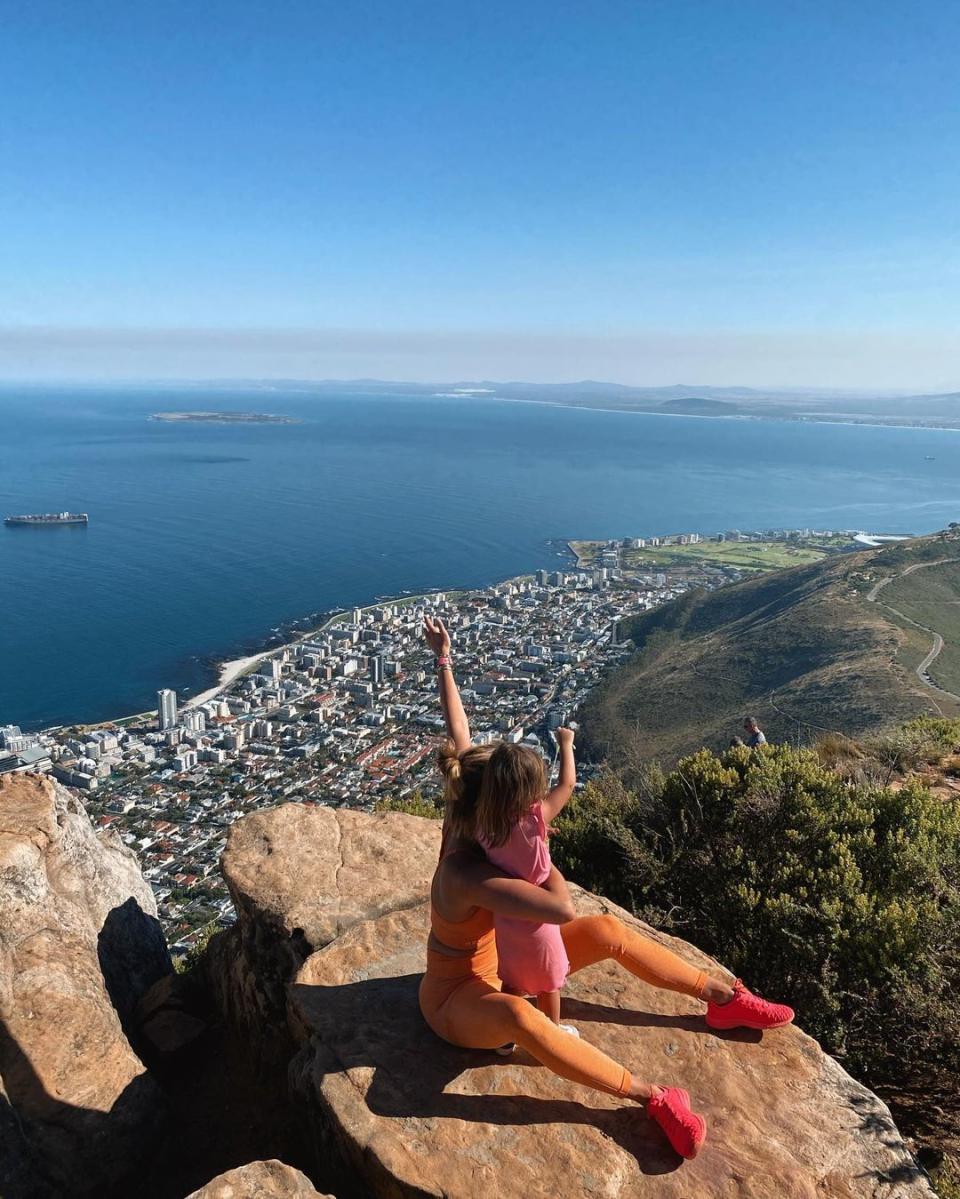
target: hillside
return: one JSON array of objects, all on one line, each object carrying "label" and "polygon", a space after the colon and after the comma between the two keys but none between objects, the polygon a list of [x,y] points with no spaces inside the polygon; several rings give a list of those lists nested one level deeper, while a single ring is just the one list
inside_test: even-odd
[{"label": "hillside", "polygon": [[[960,704],[949,692],[960,680],[960,604],[955,603],[960,576],[960,537],[953,531],[764,575],[710,592],[694,592],[625,624],[621,632],[635,641],[638,650],[592,695],[582,714],[587,749],[616,763],[636,754],[671,762],[703,745],[722,748],[740,731],[745,713],[755,714],[771,740],[809,740],[821,732],[839,730],[856,737],[921,714],[957,714]],[[927,663],[940,635],[944,648]]]}]

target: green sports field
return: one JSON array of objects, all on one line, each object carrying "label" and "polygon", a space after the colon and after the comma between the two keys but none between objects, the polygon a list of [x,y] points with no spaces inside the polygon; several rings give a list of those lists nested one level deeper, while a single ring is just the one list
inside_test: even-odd
[{"label": "green sports field", "polygon": [[[824,557],[826,551],[816,547],[796,545],[788,542],[770,541],[763,542],[706,541],[688,545],[674,545],[621,550],[620,564],[626,569],[649,569],[690,565],[707,564],[747,571],[764,571],[813,563]],[[582,567],[599,563],[600,553],[607,543],[592,541],[570,541],[570,546]]]}]

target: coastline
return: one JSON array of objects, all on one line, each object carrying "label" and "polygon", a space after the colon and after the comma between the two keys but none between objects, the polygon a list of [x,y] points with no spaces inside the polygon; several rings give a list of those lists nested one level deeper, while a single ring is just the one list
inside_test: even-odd
[{"label": "coastline", "polygon": [[767,416],[759,413],[716,414],[668,412],[638,408],[611,408],[581,403],[565,403],[561,401],[491,395],[476,397],[467,397],[506,403],[529,404],[558,408],[614,414],[715,421],[762,422],[828,425],[960,433],[960,424],[904,424],[880,420],[833,419],[826,415]]},{"label": "coastline", "polygon": [[[276,650],[265,650],[258,653],[220,663],[218,667],[218,681],[214,686],[188,699],[184,700],[181,706],[187,708],[201,705],[214,698],[239,678],[248,673],[265,658]],[[286,648],[281,646],[276,649]]]}]

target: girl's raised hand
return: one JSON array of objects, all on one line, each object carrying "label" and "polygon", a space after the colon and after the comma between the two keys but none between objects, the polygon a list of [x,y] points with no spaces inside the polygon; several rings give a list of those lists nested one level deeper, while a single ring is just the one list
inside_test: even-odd
[{"label": "girl's raised hand", "polygon": [[425,614],[423,625],[423,632],[428,645],[435,656],[449,655],[451,647],[450,637],[442,620]]}]

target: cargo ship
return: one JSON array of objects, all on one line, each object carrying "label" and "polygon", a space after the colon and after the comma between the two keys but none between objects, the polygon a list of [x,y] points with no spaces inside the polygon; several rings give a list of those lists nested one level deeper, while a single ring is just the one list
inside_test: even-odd
[{"label": "cargo ship", "polygon": [[71,525],[88,525],[88,514],[82,513],[61,512],[52,514],[34,514],[7,516],[3,522],[7,525],[22,525],[41,526],[70,524]]}]

